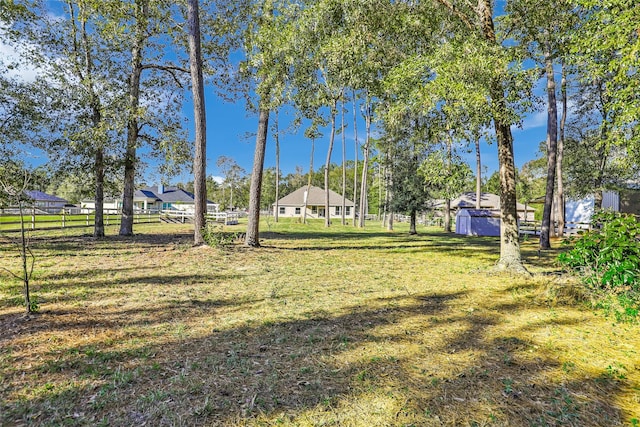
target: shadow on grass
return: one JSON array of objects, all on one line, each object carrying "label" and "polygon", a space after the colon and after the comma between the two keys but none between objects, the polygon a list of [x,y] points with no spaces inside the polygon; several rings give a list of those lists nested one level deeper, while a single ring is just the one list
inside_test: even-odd
[{"label": "shadow on grass", "polygon": [[[517,305],[486,303],[491,311],[465,312],[452,308],[467,297],[465,292],[378,298],[375,307],[352,307],[333,317],[324,312],[308,313],[308,319],[259,321],[223,330],[215,329],[205,336],[191,337],[186,330],[161,343],[144,335],[124,349],[115,342],[70,347],[57,354],[43,355],[45,360],[29,368],[4,374],[9,381],[1,390],[4,397],[1,409],[7,423],[54,424],[89,424],[101,421],[110,425],[373,425],[531,425],[606,426],[621,425],[621,413],[614,403],[623,383],[610,376],[579,373],[561,378],[549,377],[562,363],[555,357],[536,351],[531,329],[547,328],[552,322],[573,322],[569,319],[555,319],[493,337],[490,332],[505,323],[502,313],[518,309]],[[121,310],[93,314],[89,324],[82,318],[60,323],[59,328],[90,330],[104,321],[107,328],[122,328],[129,324],[110,321],[138,317],[148,326],[170,325],[186,316],[216,317],[216,309],[223,306],[241,309],[246,304],[228,300],[205,300],[194,303],[176,303],[150,308],[148,312]],[[38,373],[67,377],[67,387],[46,393],[46,383],[24,399],[8,398],[20,375],[32,378]],[[33,334],[39,322],[73,313],[48,313],[29,325],[20,333]]]}]

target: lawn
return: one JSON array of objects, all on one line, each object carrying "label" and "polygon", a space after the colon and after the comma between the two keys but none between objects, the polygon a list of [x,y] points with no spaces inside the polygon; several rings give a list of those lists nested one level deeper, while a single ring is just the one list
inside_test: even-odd
[{"label": "lawn", "polygon": [[[250,249],[235,243],[226,248],[192,247],[189,225],[137,225],[135,238],[116,237],[112,226],[105,240],[96,240],[80,229],[33,233],[32,241],[37,260],[32,290],[41,309],[29,319],[22,314],[20,283],[0,271],[0,425],[77,425],[352,426],[640,426],[640,326],[616,321],[586,307],[572,279],[561,274],[555,262],[556,250],[538,255],[534,241],[523,242],[523,253],[532,278],[491,273],[498,256],[497,239],[461,237],[422,227],[418,236],[408,236],[406,224],[400,224],[389,233],[373,222],[364,229],[338,226],[306,225],[264,222],[261,249]],[[0,266],[17,271],[20,259],[0,233]]]}]

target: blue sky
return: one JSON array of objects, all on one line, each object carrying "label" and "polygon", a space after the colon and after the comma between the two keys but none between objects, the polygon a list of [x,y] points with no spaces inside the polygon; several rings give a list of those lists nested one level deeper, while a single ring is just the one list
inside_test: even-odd
[{"label": "blue sky", "polygon": [[[255,144],[255,132],[257,128],[257,115],[246,113],[243,102],[232,104],[218,99],[210,88],[205,88],[207,121],[207,175],[219,176],[220,172],[216,166],[216,160],[223,155],[232,158],[249,173],[252,167]],[[546,137],[546,111],[530,113],[523,121],[522,127],[513,127],[515,161],[518,168],[528,161],[537,158],[539,145]],[[311,142],[303,136],[304,127],[296,134],[286,134],[280,136],[280,168],[284,175],[294,172],[297,165],[301,166],[306,173],[309,166]],[[497,147],[495,143],[488,144],[484,141],[481,145],[481,154],[483,166],[483,177],[487,178],[498,169]],[[329,144],[329,133],[327,128],[323,136],[315,141],[314,162],[314,169],[318,169],[326,161],[326,154]],[[345,117],[347,129],[345,133],[347,148],[347,159],[354,159],[354,138],[352,113],[348,112]],[[265,168],[275,166],[275,145],[271,132],[267,143]],[[332,162],[340,163],[342,158],[341,136],[337,135],[332,154]],[[281,131],[291,116],[281,112],[279,120]],[[191,121],[193,114],[192,107],[189,102],[184,109],[186,117]],[[358,138],[362,143],[364,136],[364,124],[358,123]],[[475,164],[475,152],[464,156],[473,168]],[[174,182],[183,182],[192,179],[188,174],[175,178]],[[274,123],[272,113],[270,124]]]},{"label": "blue sky", "polygon": [[[257,118],[255,114],[247,113],[243,102],[233,103],[224,102],[216,96],[213,88],[205,87],[207,121],[207,175],[219,176],[220,172],[215,164],[219,156],[232,157],[247,173],[251,172],[255,143],[255,133],[257,126]],[[521,128],[513,127],[515,161],[517,168],[536,157],[539,145],[546,137],[546,112],[531,112],[524,120]],[[280,167],[284,175],[294,172],[297,165],[301,166],[305,172],[308,170],[311,144],[303,135],[304,126],[295,134],[280,135],[281,149]],[[481,149],[483,168],[483,177],[487,178],[498,169],[497,148],[495,143],[491,144],[483,143]],[[328,129],[324,129],[322,137],[315,142],[314,169],[318,169],[325,161],[329,140]],[[346,116],[346,127],[347,159],[354,159],[354,135],[351,111]],[[273,138],[270,132],[265,162],[265,167],[275,166],[275,150]],[[191,102],[191,92],[186,95],[187,101],[183,109],[192,139],[193,131],[191,126],[193,115]],[[337,136],[332,156],[332,162],[340,163],[342,159],[341,136]],[[145,180],[150,184],[160,180],[151,166],[145,173]],[[192,176],[187,173],[172,178],[169,183],[192,181]],[[291,114],[280,113],[280,129],[284,128],[291,119]],[[8,47],[0,44],[0,54],[6,57],[16,54]],[[47,160],[41,153],[34,153],[33,163],[39,164]],[[22,78],[29,80],[33,78],[33,70],[21,70]],[[364,124],[359,122],[358,135],[361,142],[364,138]],[[471,152],[465,156],[470,165],[475,165],[475,154]],[[540,93],[544,88],[539,84],[535,92]],[[502,2],[498,0],[498,8],[502,7]],[[273,124],[273,113],[271,117]]]}]

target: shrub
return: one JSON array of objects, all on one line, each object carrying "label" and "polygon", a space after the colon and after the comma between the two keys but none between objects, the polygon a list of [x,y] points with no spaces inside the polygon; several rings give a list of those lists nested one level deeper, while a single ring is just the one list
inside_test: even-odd
[{"label": "shrub", "polygon": [[615,296],[625,312],[630,313],[637,312],[640,304],[640,225],[635,216],[608,211],[604,211],[595,215],[592,221],[592,229],[581,233],[577,238],[573,237],[564,242],[568,245],[573,245],[572,249],[559,255],[559,262],[573,271],[578,273],[589,288],[604,298]]},{"label": "shrub", "polygon": [[222,224],[208,222],[203,229],[203,238],[207,245],[219,248],[224,248],[243,238],[244,233],[240,232],[225,232]]}]

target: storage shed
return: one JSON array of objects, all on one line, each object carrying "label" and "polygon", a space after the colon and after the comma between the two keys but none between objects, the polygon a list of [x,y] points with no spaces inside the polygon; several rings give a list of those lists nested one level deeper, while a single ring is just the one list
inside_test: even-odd
[{"label": "storage shed", "polygon": [[456,234],[471,236],[500,236],[500,220],[499,213],[485,209],[460,209],[456,216]]}]

